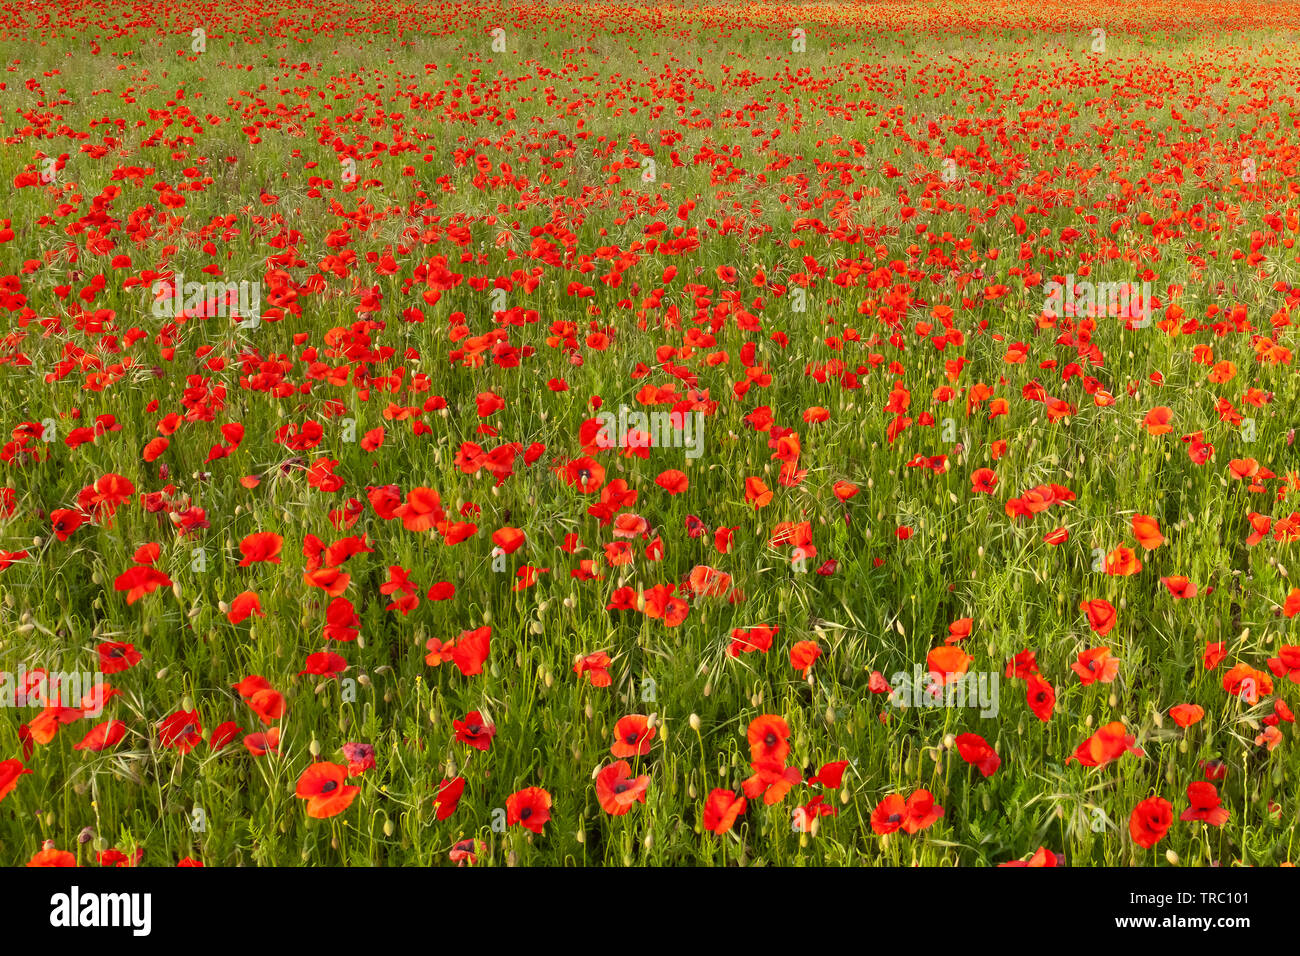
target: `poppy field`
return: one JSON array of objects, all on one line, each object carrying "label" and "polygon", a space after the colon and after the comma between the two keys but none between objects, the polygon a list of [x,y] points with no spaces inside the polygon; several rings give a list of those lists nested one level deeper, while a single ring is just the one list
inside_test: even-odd
[{"label": "poppy field", "polygon": [[7,866],[1278,866],[1300,858],[1295,708],[1300,700],[1298,371],[1300,268],[1300,3],[899,3],[295,3],[66,1],[0,4],[0,315],[0,864]]}]

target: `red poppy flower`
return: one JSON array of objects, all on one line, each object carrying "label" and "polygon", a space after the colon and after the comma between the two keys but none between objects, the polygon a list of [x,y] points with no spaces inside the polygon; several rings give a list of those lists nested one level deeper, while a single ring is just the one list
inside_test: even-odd
[{"label": "red poppy flower", "polygon": [[113,641],[99,643],[96,648],[100,661],[100,670],[105,676],[121,672],[133,667],[142,660],[142,656],[135,648],[133,644]]},{"label": "red poppy flower", "polygon": [[992,746],[981,736],[971,733],[964,733],[956,737],[955,742],[959,753],[963,760],[976,766],[984,777],[990,777],[999,767],[1001,762],[999,756]]},{"label": "red poppy flower", "polygon": [[436,809],[436,817],[439,821],[444,820],[451,816],[457,808],[466,785],[465,779],[459,776],[451,780],[443,779],[439,786],[434,801]]},{"label": "red poppy flower", "polygon": [[165,719],[159,727],[158,737],[163,746],[174,748],[181,753],[187,753],[203,740],[202,728],[197,711],[177,711]]},{"label": "red poppy flower", "polygon": [[1027,703],[1037,718],[1045,722],[1051,718],[1056,700],[1055,690],[1049,682],[1039,674],[1035,673],[1028,676],[1027,681]]},{"label": "red poppy flower", "polygon": [[252,591],[244,591],[231,601],[227,615],[227,619],[233,624],[239,624],[254,614],[260,617],[265,617],[257,594]]},{"label": "red poppy flower", "polygon": [[787,724],[779,715],[766,714],[752,720],[747,730],[747,739],[751,752],[751,760],[756,763],[762,761],[773,761],[784,764],[790,750],[788,739],[791,733]]},{"label": "red poppy flower", "polygon": [[307,767],[299,777],[295,793],[298,798],[307,800],[307,816],[318,819],[329,818],[345,811],[360,792],[360,786],[346,785],[348,773],[344,766],[330,762],[316,762]]},{"label": "red poppy flower", "polygon": [[801,641],[795,643],[790,650],[790,662],[793,668],[800,672],[802,677],[807,677],[809,672],[821,654],[820,646],[814,641]]},{"label": "red poppy flower", "polygon": [[824,764],[815,774],[809,776],[806,781],[809,786],[819,784],[828,789],[839,789],[842,783],[843,774],[850,763],[847,759]]},{"label": "red poppy flower", "polygon": [[131,604],[161,587],[171,586],[173,582],[165,573],[153,567],[142,565],[136,565],[119,575],[114,582],[115,591],[127,591],[127,604]]},{"label": "red poppy flower", "polygon": [[702,819],[703,829],[718,835],[722,835],[730,831],[738,817],[746,812],[747,801],[744,797],[730,790],[718,788],[711,791],[706,799]]},{"label": "red poppy flower", "polygon": [[1199,722],[1204,715],[1204,709],[1199,705],[1184,703],[1170,707],[1170,716],[1179,727],[1185,728]]},{"label": "red poppy flower", "polygon": [[1117,611],[1106,599],[1091,599],[1081,603],[1080,610],[1087,615],[1089,627],[1100,637],[1105,637],[1114,628],[1117,618]]},{"label": "red poppy flower", "polygon": [[245,537],[238,547],[243,556],[239,563],[239,567],[246,567],[252,564],[261,562],[279,564],[283,540],[281,535],[270,532],[256,532]]},{"label": "red poppy flower", "polygon": [[346,660],[340,655],[330,652],[318,652],[309,654],[304,663],[304,670],[298,671],[299,675],[306,674],[336,678],[347,669],[348,665]]},{"label": "red poppy flower", "polygon": [[1142,801],[1133,809],[1129,823],[1129,832],[1134,842],[1145,849],[1150,849],[1165,836],[1172,824],[1173,817],[1171,803],[1158,796],[1153,796]]},{"label": "red poppy flower", "polygon": [[1181,821],[1200,821],[1212,826],[1222,826],[1230,818],[1230,811],[1221,806],[1221,800],[1214,785],[1208,782],[1193,782],[1187,786],[1187,795],[1190,805],[1180,816]]},{"label": "red poppy flower", "polygon": [[74,854],[49,847],[35,853],[26,865],[28,867],[74,867],[78,865]]},{"label": "red poppy flower", "polygon": [[533,786],[511,794],[506,800],[507,825],[520,825],[539,835],[542,831],[545,823],[549,821],[552,798],[545,789]]},{"label": "red poppy flower", "polygon": [[1120,661],[1112,656],[1109,646],[1089,649],[1079,654],[1078,658],[1071,666],[1083,685],[1087,686],[1095,682],[1110,683],[1117,677]]},{"label": "red poppy flower", "polygon": [[461,632],[451,649],[451,658],[461,673],[467,676],[472,676],[482,673],[483,665],[490,653],[491,628],[487,625],[476,629]]},{"label": "red poppy flower", "polygon": [[657,732],[655,728],[650,726],[646,715],[633,714],[620,718],[615,727],[615,739],[611,749],[612,756],[622,758],[647,755],[650,751],[651,743]]},{"label": "red poppy flower", "polygon": [[485,721],[479,711],[470,711],[463,720],[453,720],[453,727],[456,740],[484,752],[490,749],[492,739],[496,733],[496,729],[494,725]]},{"label": "red poppy flower", "polygon": [[99,752],[114,746],[122,740],[126,732],[126,724],[119,720],[109,720],[97,725],[87,732],[82,741],[74,746],[73,750],[89,750],[95,752]]},{"label": "red poppy flower", "polygon": [[0,801],[4,800],[7,795],[14,790],[21,775],[33,773],[30,769],[26,768],[20,760],[14,759],[0,761]]},{"label": "red poppy flower", "polygon": [[609,656],[601,651],[578,658],[573,669],[577,675],[587,675],[593,687],[609,687],[612,683],[612,678],[607,669],[611,662]]},{"label": "red poppy flower", "polygon": [[630,811],[633,805],[638,802],[645,803],[649,777],[645,775],[632,777],[630,765],[624,760],[620,760],[601,769],[597,774],[595,783],[597,798],[603,810],[611,815],[620,816]]}]

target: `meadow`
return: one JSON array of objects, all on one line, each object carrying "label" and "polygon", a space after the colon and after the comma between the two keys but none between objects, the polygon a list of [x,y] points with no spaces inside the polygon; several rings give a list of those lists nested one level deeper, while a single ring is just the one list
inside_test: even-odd
[{"label": "meadow", "polygon": [[293,3],[0,3],[0,308],[0,865],[116,866],[642,866],[1274,866],[1296,861],[1300,588],[1289,577],[1300,524],[1295,345],[1300,288],[1300,3],[985,3]]}]

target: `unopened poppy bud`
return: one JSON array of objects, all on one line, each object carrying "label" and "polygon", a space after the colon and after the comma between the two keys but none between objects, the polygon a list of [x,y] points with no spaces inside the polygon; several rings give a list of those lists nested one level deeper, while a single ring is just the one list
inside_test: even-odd
[{"label": "unopened poppy bud", "polygon": [[1172,849],[1167,850],[1165,855],[1167,860],[1170,864],[1175,866],[1179,865],[1180,859],[1177,853]]},{"label": "unopened poppy bud", "polygon": [[309,744],[309,753],[314,757],[319,757],[321,750],[321,744],[313,737]]},{"label": "unopened poppy bud", "polygon": [[692,713],[689,717],[689,725],[693,731],[698,733],[701,728],[701,721],[698,714]]}]

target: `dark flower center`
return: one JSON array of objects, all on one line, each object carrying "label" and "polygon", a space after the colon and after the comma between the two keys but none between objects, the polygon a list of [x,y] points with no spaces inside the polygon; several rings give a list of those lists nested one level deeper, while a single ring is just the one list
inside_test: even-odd
[{"label": "dark flower center", "polygon": [[528,807],[523,809],[520,814],[521,820],[526,820],[530,818],[533,812],[532,808]]},{"label": "dark flower center", "polygon": [[332,780],[324,782],[321,786],[321,793],[329,793],[334,791],[338,786],[337,782]]},{"label": "dark flower center", "polygon": [[890,815],[888,819],[888,823],[897,823],[901,821],[902,815],[899,813],[895,813]]}]

